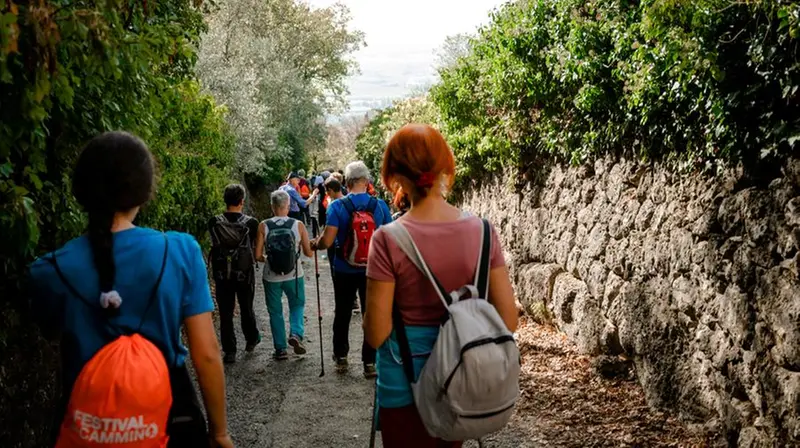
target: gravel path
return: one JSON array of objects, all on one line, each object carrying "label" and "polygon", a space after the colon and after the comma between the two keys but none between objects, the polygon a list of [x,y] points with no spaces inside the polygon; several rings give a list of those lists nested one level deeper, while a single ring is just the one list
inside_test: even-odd
[{"label": "gravel path", "polygon": [[[334,307],[333,289],[327,262],[320,257],[320,286],[323,317],[323,343],[325,367],[325,376],[320,379],[319,333],[313,259],[304,259],[306,278],[306,345],[309,353],[300,357],[291,353],[289,361],[276,361],[272,359],[273,347],[260,270],[257,275],[255,310],[263,341],[252,354],[241,354],[236,364],[226,366],[226,373],[229,415],[229,428],[237,447],[265,447],[284,448],[321,447],[368,447],[374,381],[364,379],[361,373],[360,348],[362,335],[360,315],[354,315],[351,325],[350,373],[337,375],[332,365],[332,327]],[[244,346],[244,338],[237,327],[237,335],[240,345]],[[284,312],[288,321],[288,306],[284,296]]]},{"label": "gravel path", "polygon": [[[360,362],[361,314],[353,315],[350,334],[350,372],[337,375],[332,365],[332,326],[334,307],[333,290],[327,262],[320,257],[320,286],[323,317],[323,343],[326,375],[320,379],[319,335],[313,259],[303,261],[306,276],[306,343],[309,353],[303,356],[290,355],[289,361],[275,362],[271,356],[273,349],[260,270],[256,290],[255,309],[263,340],[252,354],[240,354],[237,364],[226,366],[226,373],[230,430],[236,446],[240,448],[282,448],[367,447],[369,443],[374,387],[374,381],[363,379]],[[647,409],[639,386],[634,382],[610,382],[597,378],[588,366],[588,358],[576,355],[574,347],[561,336],[527,323],[517,336],[523,353],[522,397],[516,413],[507,429],[484,439],[484,448],[502,448],[610,446],[706,446],[687,431],[682,437],[674,434],[684,426],[662,416],[668,423],[663,429],[650,420],[658,414]],[[239,345],[245,346],[237,317],[235,323]],[[630,400],[635,400],[636,414],[623,410]],[[611,417],[616,419],[616,426],[610,427],[601,420]],[[575,365],[570,371],[557,366],[566,363]],[[465,447],[478,447],[477,442],[466,442]],[[284,297],[284,313],[288,317],[288,306]],[[587,412],[593,406],[603,406],[594,412]],[[608,411],[619,405],[619,412]],[[381,447],[379,434],[376,446]]]}]

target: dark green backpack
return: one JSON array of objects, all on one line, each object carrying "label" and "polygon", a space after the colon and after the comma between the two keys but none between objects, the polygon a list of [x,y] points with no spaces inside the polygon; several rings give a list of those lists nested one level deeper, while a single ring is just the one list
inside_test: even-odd
[{"label": "dark green backpack", "polygon": [[286,218],[281,225],[271,220],[266,220],[266,225],[268,230],[266,243],[267,249],[267,259],[270,269],[275,273],[279,275],[285,275],[290,273],[295,270],[299,254],[297,250],[297,241],[293,229],[296,220],[290,218]]}]

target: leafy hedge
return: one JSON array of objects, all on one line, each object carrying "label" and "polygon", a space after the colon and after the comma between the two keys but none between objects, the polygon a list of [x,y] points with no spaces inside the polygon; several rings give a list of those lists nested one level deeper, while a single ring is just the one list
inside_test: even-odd
[{"label": "leafy hedge", "polygon": [[528,165],[544,156],[577,163],[608,153],[621,153],[645,159],[668,159],[690,169],[712,169],[736,161],[750,167],[772,162],[794,151],[800,138],[800,68],[798,54],[800,31],[800,2],[784,0],[741,2],[727,0],[520,0],[505,5],[492,15],[492,21],[471,41],[469,54],[440,71],[441,81],[431,89],[430,98],[435,105],[444,131],[454,149],[462,177],[507,165]]},{"label": "leafy hedge", "polygon": [[8,361],[0,371],[0,419],[5,423],[0,431],[4,446],[45,446],[54,391],[53,374],[58,354],[40,340],[24,312],[20,283],[26,264],[35,256],[56,247],[84,231],[85,220],[70,193],[71,170],[82,145],[93,136],[106,130],[125,129],[144,137],[159,161],[160,178],[157,198],[143,211],[139,223],[162,229],[180,229],[202,237],[207,217],[219,209],[222,187],[231,174],[233,141],[224,120],[224,113],[209,96],[201,93],[193,74],[200,34],[204,29],[201,2],[182,0],[163,2],[108,0],[95,2],[48,0],[16,4],[10,0],[0,0],[0,248],[0,298],[0,357]]},{"label": "leafy hedge", "polygon": [[782,0],[737,3],[730,0],[602,0],[525,0],[508,4],[493,15],[493,20],[472,43],[472,52],[451,69],[441,72],[442,81],[431,94],[440,110],[452,144],[472,168],[524,161],[526,155],[545,153],[578,163],[607,152],[628,152],[646,159],[665,157],[694,165],[730,161],[755,162],[789,153],[800,138],[798,38],[800,3]]}]

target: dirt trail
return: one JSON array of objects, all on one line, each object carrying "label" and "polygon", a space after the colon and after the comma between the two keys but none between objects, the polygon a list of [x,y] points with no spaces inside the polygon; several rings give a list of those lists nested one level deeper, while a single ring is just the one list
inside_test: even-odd
[{"label": "dirt trail", "polygon": [[[237,363],[226,367],[230,430],[236,446],[244,448],[367,447],[369,442],[374,382],[362,378],[360,361],[361,315],[354,315],[351,325],[350,370],[348,374],[336,374],[331,361],[331,336],[334,305],[332,284],[327,262],[320,258],[325,376],[320,378],[319,336],[313,259],[305,261],[306,283],[306,330],[308,354],[301,357],[292,354],[289,361],[276,362],[271,357],[273,349],[260,271],[256,289],[255,309],[263,341],[252,354],[241,353]],[[518,335],[525,365],[522,378],[523,396],[517,414],[507,429],[485,439],[485,447],[674,446],[705,446],[702,441],[673,420],[646,409],[639,386],[630,381],[609,382],[593,375],[586,358],[576,354],[569,343],[555,333],[527,323]],[[239,345],[244,346],[244,338],[237,327]],[[467,442],[465,447],[477,447],[477,443]],[[284,298],[285,314],[289,315]]]}]

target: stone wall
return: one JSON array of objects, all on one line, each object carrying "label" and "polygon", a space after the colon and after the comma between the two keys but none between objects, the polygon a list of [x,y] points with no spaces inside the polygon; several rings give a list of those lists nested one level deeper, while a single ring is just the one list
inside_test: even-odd
[{"label": "stone wall", "polygon": [[547,166],[540,182],[531,181],[518,193],[499,178],[465,194],[464,207],[490,219],[500,230],[518,297],[529,312],[548,310],[555,324],[586,353],[624,354],[634,360],[638,377],[652,406],[675,410],[684,418],[704,423],[720,433],[732,447],[800,445],[800,283],[798,273],[800,238],[800,160],[789,162],[772,181],[754,187],[739,171],[731,170],[716,177],[677,174],[660,165],[643,165],[628,161],[604,160],[580,167]]}]

